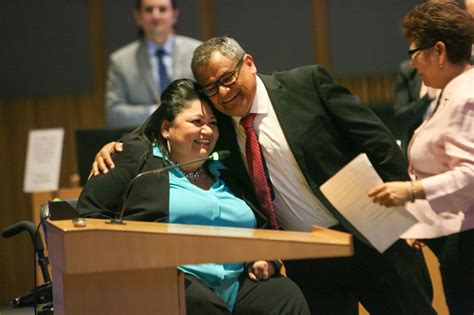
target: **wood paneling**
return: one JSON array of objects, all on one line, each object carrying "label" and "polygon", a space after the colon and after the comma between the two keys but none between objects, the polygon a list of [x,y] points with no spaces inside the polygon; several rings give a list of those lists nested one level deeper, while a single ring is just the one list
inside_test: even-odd
[{"label": "wood paneling", "polygon": [[394,74],[384,74],[382,75],[376,75],[352,77],[349,78],[345,77],[336,77],[336,80],[342,85],[350,90],[354,94],[360,97],[363,102],[367,104],[373,104],[389,102],[393,101],[394,90],[396,75]]},{"label": "wood paneling", "polygon": [[[395,74],[379,74],[375,75],[362,75],[349,77],[337,76],[335,77],[338,82],[350,90],[354,94],[360,97],[365,104],[372,104],[389,102],[393,100],[394,87],[395,81]],[[315,55],[314,56],[314,62],[323,66],[331,72],[332,68],[330,46],[328,12],[328,0],[312,0],[314,33],[313,42]]]},{"label": "wood paneling", "polygon": [[328,41],[327,18],[327,11],[326,0],[312,0],[313,16],[314,34],[314,38],[313,42],[315,55],[314,59],[316,63],[322,65],[329,70],[331,68],[330,55]]},{"label": "wood paneling", "polygon": [[[104,56],[101,14],[101,1],[95,0],[88,0],[88,7],[90,22],[91,53],[93,66],[92,70],[94,86],[94,92],[90,95],[76,95],[72,96],[5,100],[0,101],[0,145],[2,149],[0,156],[0,228],[10,225],[22,220],[32,220],[31,203],[29,194],[23,193],[23,180],[28,134],[30,129],[61,127],[65,129],[65,134],[60,183],[60,187],[68,187],[70,176],[76,172],[76,166],[74,132],[75,128],[96,128],[105,126],[104,113],[104,85],[106,63]],[[12,298],[24,294],[33,287],[33,249],[31,240],[25,232],[10,239],[0,238],[0,303],[5,304]]]},{"label": "wood paneling", "polygon": [[214,5],[214,0],[202,0],[201,3],[201,32],[203,40],[206,40],[211,38],[214,36],[216,36],[215,31]]}]

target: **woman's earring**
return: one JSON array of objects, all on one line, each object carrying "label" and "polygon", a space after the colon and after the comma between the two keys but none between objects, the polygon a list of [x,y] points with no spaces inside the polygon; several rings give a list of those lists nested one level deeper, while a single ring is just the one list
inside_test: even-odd
[{"label": "woman's earring", "polygon": [[171,154],[171,147],[169,139],[166,139],[166,144],[168,152],[168,154]]},{"label": "woman's earring", "polygon": [[443,64],[439,64],[439,68],[442,69],[443,68]]}]

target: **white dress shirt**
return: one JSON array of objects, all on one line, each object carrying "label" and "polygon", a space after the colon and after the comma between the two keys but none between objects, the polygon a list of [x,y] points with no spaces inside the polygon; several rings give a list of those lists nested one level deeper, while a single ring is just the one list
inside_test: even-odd
[{"label": "white dress shirt", "polygon": [[[288,230],[310,231],[312,225],[317,225],[323,227],[329,227],[337,224],[338,222],[313,193],[305,179],[290,149],[272,105],[270,98],[261,79],[257,75],[257,92],[250,112],[257,114],[254,122],[254,126],[262,151],[274,190],[275,196],[273,201],[279,226]],[[233,117],[238,142],[243,160],[246,161],[246,151],[245,146],[246,136],[244,128],[239,123],[241,117]]]}]

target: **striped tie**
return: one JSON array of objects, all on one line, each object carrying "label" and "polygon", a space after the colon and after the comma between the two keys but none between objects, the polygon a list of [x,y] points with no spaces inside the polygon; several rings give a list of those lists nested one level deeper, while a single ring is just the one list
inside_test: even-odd
[{"label": "striped tie", "polygon": [[247,136],[246,143],[246,155],[249,173],[255,192],[258,204],[266,216],[272,228],[277,229],[278,227],[274,208],[271,196],[270,188],[265,171],[263,158],[255,131],[253,127],[253,122],[256,116],[256,113],[251,113],[241,118],[240,123],[244,128]]}]

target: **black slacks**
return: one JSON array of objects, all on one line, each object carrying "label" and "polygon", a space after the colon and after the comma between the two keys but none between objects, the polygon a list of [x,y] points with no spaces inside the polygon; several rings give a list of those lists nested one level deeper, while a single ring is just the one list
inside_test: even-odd
[{"label": "black slacks", "polygon": [[407,314],[437,314],[431,306],[432,298],[432,288],[427,268],[421,251],[409,247],[403,239],[398,241],[382,254],[358,240],[354,238],[354,256],[350,257],[289,261],[285,262],[288,277],[292,279],[301,289],[309,305],[312,314],[341,314],[345,315],[358,314],[358,300],[363,304],[370,314],[394,314],[398,315]]},{"label": "black slacks", "polygon": [[474,314],[474,230],[468,230],[460,233],[434,239],[424,240],[424,241],[437,257],[440,265],[440,271],[442,278],[447,304],[451,315],[470,315]]},{"label": "black slacks", "polygon": [[264,281],[255,282],[249,279],[244,271],[239,279],[240,285],[235,306],[234,311],[230,312],[226,307],[224,303],[211,289],[206,286],[197,278],[191,275],[185,274],[185,284],[186,306],[188,315],[199,314],[207,315],[238,314],[246,315],[259,314],[275,314],[300,314],[305,315],[310,313],[308,306],[301,291],[294,282],[283,276],[276,276]]}]

